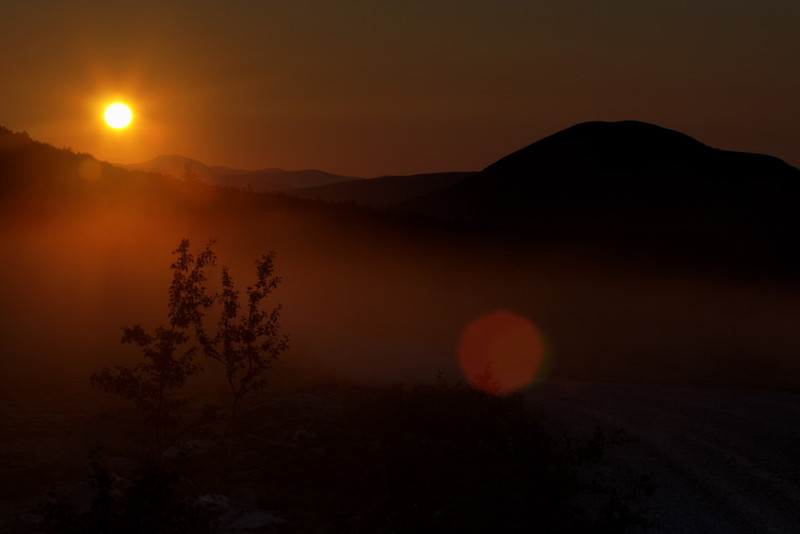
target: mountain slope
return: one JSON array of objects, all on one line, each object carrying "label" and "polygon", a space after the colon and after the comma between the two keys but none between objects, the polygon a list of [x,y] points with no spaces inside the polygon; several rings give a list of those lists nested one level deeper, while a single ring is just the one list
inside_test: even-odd
[{"label": "mountain slope", "polygon": [[351,202],[367,206],[378,207],[391,205],[402,202],[443,189],[475,174],[474,172],[452,172],[450,173],[436,173],[405,176],[384,176],[365,180],[351,181],[308,188],[287,190],[285,194],[301,198],[331,202]]},{"label": "mountain slope", "polygon": [[256,171],[246,171],[240,174],[228,176],[216,181],[216,185],[267,192],[276,192],[290,189],[321,186],[333,184],[365,181],[361,178],[347,177],[313,169],[293,171],[267,169]]}]

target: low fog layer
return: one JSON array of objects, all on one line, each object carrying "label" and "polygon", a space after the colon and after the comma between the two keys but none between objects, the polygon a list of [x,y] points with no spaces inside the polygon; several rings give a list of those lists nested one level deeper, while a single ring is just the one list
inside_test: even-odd
[{"label": "low fog layer", "polygon": [[367,218],[341,223],[340,213],[309,204],[265,207],[244,212],[220,197],[215,209],[189,214],[120,203],[37,219],[22,218],[5,227],[0,244],[5,261],[1,284],[7,307],[1,334],[5,374],[21,369],[47,373],[87,373],[99,367],[124,362],[123,356],[138,357],[134,348],[120,345],[121,327],[140,323],[148,329],[164,323],[171,253],[183,236],[189,238],[196,253],[213,238],[220,265],[229,265],[240,288],[253,281],[253,259],[269,250],[277,251],[276,270],[283,280],[272,301],[283,305],[283,327],[292,337],[292,349],[282,363],[351,376],[390,381],[431,380],[438,371],[456,374],[455,349],[463,327],[473,318],[498,308],[511,310],[532,320],[548,338],[551,349],[548,372],[555,376],[596,380],[631,380],[758,384],[790,383],[797,371],[792,357],[800,347],[800,334],[791,321],[800,296],[782,287],[718,281],[685,273],[646,272],[621,261],[586,253],[549,251],[518,253],[493,249],[491,242],[446,232],[420,235]]},{"label": "low fog layer", "polygon": [[0,286],[6,305],[0,333],[4,377],[27,373],[76,377],[139,357],[134,347],[120,345],[121,327],[140,323],[147,329],[164,323],[172,254],[182,238],[189,238],[196,253],[212,239],[220,265],[229,265],[241,290],[253,280],[253,259],[270,250],[276,251],[276,270],[283,280],[271,303],[283,305],[282,325],[291,338],[291,348],[280,364],[345,376],[392,382],[430,380],[440,371],[457,378],[456,346],[464,327],[473,319],[492,310],[507,309],[531,320],[545,336],[549,350],[544,376],[591,380],[771,386],[796,386],[799,375],[800,332],[792,321],[800,298],[796,287],[771,282],[768,276],[756,280],[637,261],[636,255],[620,255],[598,248],[576,249],[563,243],[509,238],[418,218],[377,213],[366,209],[237,191],[118,170],[84,157],[38,145],[28,150],[48,157],[21,161],[13,170],[18,181],[7,181],[0,234],[0,250],[4,263]]}]

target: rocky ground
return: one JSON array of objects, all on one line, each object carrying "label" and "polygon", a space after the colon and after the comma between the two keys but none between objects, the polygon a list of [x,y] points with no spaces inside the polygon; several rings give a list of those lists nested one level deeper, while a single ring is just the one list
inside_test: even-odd
[{"label": "rocky ground", "polygon": [[[588,525],[604,524],[609,532],[795,532],[800,520],[800,395],[793,392],[552,382],[530,389],[523,401],[534,410],[536,425],[518,424],[531,415],[513,403],[478,400],[459,388],[393,389],[287,376],[253,401],[232,425],[225,416],[224,391],[203,390],[187,411],[187,424],[157,456],[161,471],[145,470],[154,458],[135,409],[82,386],[4,389],[0,405],[0,531],[20,533],[52,532],[58,512],[65,518],[63,532],[97,511],[98,487],[106,483],[111,511],[135,505],[147,510],[149,494],[172,503],[161,511],[184,523],[186,532],[402,532],[429,525],[481,532],[481,526],[500,531],[524,530],[535,513],[552,513],[552,528],[578,532]],[[565,520],[577,510],[593,510],[579,521]],[[646,476],[649,472],[656,487],[651,496]],[[593,447],[605,455],[592,459]],[[597,426],[607,430],[598,437]]]}]

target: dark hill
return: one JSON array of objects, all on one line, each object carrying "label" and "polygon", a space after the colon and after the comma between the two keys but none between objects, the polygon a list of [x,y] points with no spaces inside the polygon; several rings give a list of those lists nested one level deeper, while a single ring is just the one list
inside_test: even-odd
[{"label": "dark hill", "polygon": [[154,187],[165,179],[156,174],[139,171],[128,171],[100,161],[86,153],[75,153],[68,149],[62,149],[31,139],[26,132],[13,132],[0,126],[0,205],[5,208],[2,215],[9,215],[13,207],[17,212],[25,205],[41,211],[57,207],[68,207],[75,199],[98,198],[98,194],[119,194],[121,188],[130,186],[128,193],[135,189]]},{"label": "dark hill", "polygon": [[438,217],[516,228],[559,238],[624,241],[654,240],[657,244],[691,242],[701,246],[709,241],[729,247],[749,247],[765,240],[786,242],[800,227],[796,206],[800,195],[800,171],[775,157],[715,149],[679,132],[636,121],[582,123],[547,137],[501,159],[474,176],[443,190],[406,204],[413,210]]}]

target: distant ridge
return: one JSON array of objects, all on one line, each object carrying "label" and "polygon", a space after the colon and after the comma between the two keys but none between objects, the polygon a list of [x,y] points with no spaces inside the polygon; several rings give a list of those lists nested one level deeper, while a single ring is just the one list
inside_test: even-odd
[{"label": "distant ridge", "polygon": [[[131,164],[118,164],[119,167],[138,170],[143,170],[151,172],[157,172],[178,178],[182,176],[184,171],[185,165],[190,165],[193,171],[202,179],[211,179],[216,176],[234,175],[249,172],[244,170],[221,166],[209,166],[195,159],[175,154],[168,155],[160,155],[152,159],[143,162]],[[273,169],[277,171],[284,171],[281,169]]]},{"label": "distant ridge", "polygon": [[270,168],[251,171],[220,166],[209,166],[195,159],[177,155],[162,155],[147,161],[134,164],[123,164],[117,165],[123,168],[155,172],[171,176],[179,179],[183,178],[188,165],[195,178],[202,182],[222,186],[264,192],[275,192],[289,189],[310,187],[362,179],[338,175],[314,169],[291,171],[278,168]]},{"label": "distant ridge", "polygon": [[330,202],[349,202],[372,207],[383,207],[390,206],[443,189],[476,174],[475,172],[452,172],[448,173],[432,173],[402,176],[383,176],[370,179],[344,182],[300,189],[286,190],[285,194],[300,198]]}]

